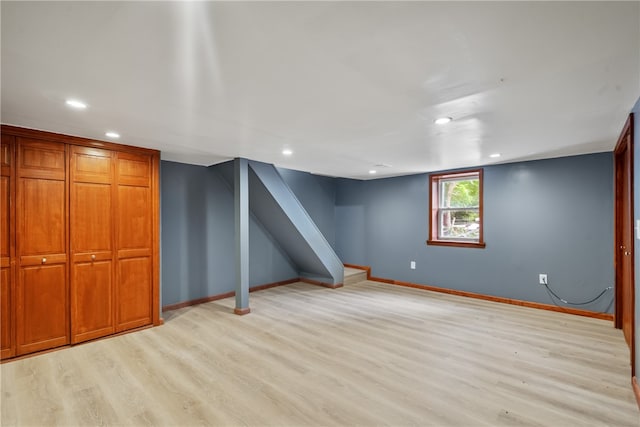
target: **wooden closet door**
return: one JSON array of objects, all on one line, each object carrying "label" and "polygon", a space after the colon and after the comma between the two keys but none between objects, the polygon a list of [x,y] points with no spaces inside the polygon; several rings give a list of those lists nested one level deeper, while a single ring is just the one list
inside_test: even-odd
[{"label": "wooden closet door", "polygon": [[13,287],[15,247],[14,242],[14,187],[13,169],[14,159],[14,136],[3,134],[1,138],[0,153],[0,235],[0,358],[4,359],[15,355],[15,336],[13,302],[14,291]]},{"label": "wooden closet door", "polygon": [[17,228],[18,280],[16,294],[17,355],[69,344],[68,271],[68,225],[67,208],[68,204],[65,145],[61,143],[42,142],[26,138],[17,138],[17,210],[20,214],[16,216]]},{"label": "wooden closet door", "polygon": [[77,343],[114,333],[113,242],[113,200],[112,181],[114,164],[112,151],[83,147],[71,146],[70,175],[70,199],[71,275],[71,342]]},{"label": "wooden closet door", "polygon": [[152,324],[152,299],[153,295],[152,282],[153,255],[152,191],[151,184],[152,162],[151,156],[117,152],[116,169],[117,195],[116,208],[117,261],[116,276],[116,330],[121,331]]}]

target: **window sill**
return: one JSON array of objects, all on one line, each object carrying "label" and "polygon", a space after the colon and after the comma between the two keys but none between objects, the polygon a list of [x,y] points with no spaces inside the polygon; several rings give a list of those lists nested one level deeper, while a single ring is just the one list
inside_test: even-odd
[{"label": "window sill", "polygon": [[469,248],[479,248],[481,249],[486,247],[486,244],[483,242],[464,242],[456,241],[434,240],[427,240],[426,243],[427,245],[440,246],[460,247]]}]

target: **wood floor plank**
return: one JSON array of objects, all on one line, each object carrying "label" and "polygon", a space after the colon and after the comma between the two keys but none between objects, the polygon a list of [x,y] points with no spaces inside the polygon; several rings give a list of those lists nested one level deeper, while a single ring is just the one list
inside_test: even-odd
[{"label": "wood floor plank", "polygon": [[640,426],[640,417],[630,384],[629,354],[621,332],[613,328],[612,322],[366,281],[332,290],[299,282],[251,294],[251,315],[233,315],[234,300],[230,298],[165,313],[164,326],[3,364],[0,368],[1,382],[0,421],[3,426],[151,425],[292,426],[395,425],[476,426]]}]

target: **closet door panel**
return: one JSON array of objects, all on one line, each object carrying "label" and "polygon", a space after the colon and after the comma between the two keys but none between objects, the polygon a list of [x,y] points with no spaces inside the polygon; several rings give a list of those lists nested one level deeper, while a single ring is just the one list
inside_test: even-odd
[{"label": "closet door panel", "polygon": [[18,354],[24,354],[68,344],[68,312],[66,280],[66,263],[56,265],[46,265],[22,268],[20,274],[20,285],[17,293],[18,319]]},{"label": "closet door panel", "polygon": [[11,278],[11,268],[3,266],[0,270],[0,299],[1,303],[0,308],[0,331],[1,353],[1,358],[5,358],[13,356],[13,341],[12,337],[13,325],[12,319],[11,288],[12,281]]},{"label": "closet door panel", "polygon": [[66,177],[66,157],[64,144],[47,142],[26,138],[18,138],[19,143],[18,164],[19,172],[21,176],[28,176],[34,178],[40,178],[60,180],[64,181]]},{"label": "closet door panel", "polygon": [[72,328],[72,342],[76,343],[112,334],[114,330],[112,272],[113,268],[111,260],[97,262],[79,263],[74,263],[72,277],[72,287],[71,302],[72,312],[71,316]]},{"label": "closet door panel", "polygon": [[151,176],[151,157],[144,155],[140,155],[128,153],[118,153],[118,182],[120,185],[139,186],[149,187]]},{"label": "closet door panel", "polygon": [[11,314],[13,306],[11,299],[12,295],[11,286],[12,282],[11,278],[12,274],[11,261],[11,239],[13,235],[11,231],[10,196],[10,176],[1,176],[0,181],[0,289],[0,358],[5,358],[13,356],[14,350],[12,336],[11,332],[13,323]]},{"label": "closet door panel", "polygon": [[116,318],[116,330],[121,331],[152,324],[152,300],[153,296],[152,281],[152,247],[153,243],[152,234],[151,163],[151,156],[126,153],[118,153],[116,172],[118,185],[117,192],[117,256],[118,260],[116,294],[117,303]]},{"label": "closet door panel", "polygon": [[117,308],[118,326],[118,331],[134,328],[150,324],[152,320],[151,315],[151,272],[150,257],[143,257],[139,258],[121,259],[119,262],[118,275],[118,304]]},{"label": "closet door panel", "polygon": [[146,187],[121,186],[118,189],[118,262],[117,289],[116,293],[118,302],[117,315],[117,329],[120,331],[146,325],[151,324],[151,220],[149,202],[149,195],[150,189]]},{"label": "closet door panel", "polygon": [[13,286],[14,258],[13,206],[12,199],[13,167],[14,140],[12,136],[3,134],[0,146],[0,252],[0,358],[4,359],[15,355],[14,320]]},{"label": "closet door panel", "polygon": [[21,178],[20,196],[22,203],[21,215],[22,223],[20,246],[20,251],[22,256],[45,254],[64,254],[66,250],[66,232],[65,181],[27,178]]},{"label": "closet door panel", "polygon": [[4,265],[5,261],[8,265],[10,256],[10,244],[11,240],[10,225],[10,220],[11,216],[9,211],[10,207],[10,176],[0,176],[0,195],[1,199],[0,218],[0,256]]},{"label": "closet door panel", "polygon": [[127,251],[143,249],[151,251],[151,225],[150,198],[150,189],[146,187],[119,186],[118,191],[119,202],[118,213],[118,248],[125,256]]},{"label": "closet door panel", "polygon": [[74,255],[84,253],[99,251],[111,252],[112,246],[112,220],[111,185],[74,182],[72,188],[71,225],[71,242]]},{"label": "closet door panel", "polygon": [[68,228],[65,148],[64,144],[47,143],[18,137],[17,176],[17,209],[20,214],[16,216],[17,230],[18,280],[16,288],[16,311],[17,355],[69,344],[68,255],[67,232]]},{"label": "closet door panel", "polygon": [[71,209],[70,213],[71,257],[71,342],[76,343],[111,334],[115,331],[114,325],[113,250],[113,221],[112,184],[113,166],[112,151],[72,146],[71,151]]}]

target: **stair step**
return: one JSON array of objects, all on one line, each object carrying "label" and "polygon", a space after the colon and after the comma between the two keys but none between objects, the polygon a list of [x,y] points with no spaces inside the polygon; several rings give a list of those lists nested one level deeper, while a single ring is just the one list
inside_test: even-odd
[{"label": "stair step", "polygon": [[343,282],[344,286],[357,283],[367,280],[367,274],[365,270],[350,268],[345,266],[344,271],[344,277]]}]

